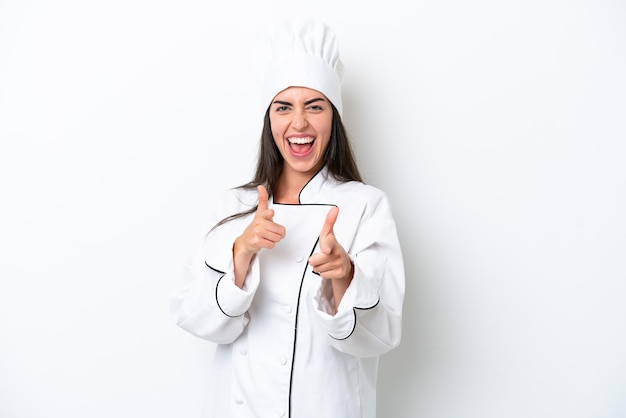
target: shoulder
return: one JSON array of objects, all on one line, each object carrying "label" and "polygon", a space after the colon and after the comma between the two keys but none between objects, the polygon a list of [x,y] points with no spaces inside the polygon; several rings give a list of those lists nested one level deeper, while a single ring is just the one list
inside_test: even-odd
[{"label": "shoulder", "polygon": [[253,206],[257,205],[258,193],[255,187],[249,187],[239,186],[241,187],[232,188],[224,191],[223,195],[225,199],[234,201],[238,202],[238,204],[246,206]]},{"label": "shoulder", "polygon": [[219,192],[215,197],[215,206],[219,208],[219,212],[225,215],[230,215],[253,208],[257,203],[257,194],[256,189],[245,187],[236,187]]},{"label": "shoulder", "polygon": [[351,181],[343,182],[333,179],[329,181],[329,187],[335,194],[347,195],[351,198],[354,198],[364,200],[373,200],[386,199],[386,193],[382,190],[374,186],[357,181]]},{"label": "shoulder", "polygon": [[345,206],[353,208],[360,207],[362,211],[367,212],[375,211],[381,206],[385,207],[389,206],[387,194],[381,189],[375,186],[356,181],[341,182],[333,179],[329,183],[329,194],[333,196],[331,200],[337,202],[339,206]]}]

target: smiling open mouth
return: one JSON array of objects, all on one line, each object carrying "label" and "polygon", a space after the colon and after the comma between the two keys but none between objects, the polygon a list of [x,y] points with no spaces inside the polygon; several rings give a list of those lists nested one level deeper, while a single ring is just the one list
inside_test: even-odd
[{"label": "smiling open mouth", "polygon": [[303,155],[308,153],[311,149],[313,145],[314,141],[313,137],[292,137],[288,138],[289,146],[292,152],[297,155]]}]

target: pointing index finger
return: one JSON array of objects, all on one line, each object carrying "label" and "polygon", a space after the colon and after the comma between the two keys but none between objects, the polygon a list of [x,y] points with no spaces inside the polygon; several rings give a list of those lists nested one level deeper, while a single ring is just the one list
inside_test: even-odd
[{"label": "pointing index finger", "polygon": [[258,187],[257,185],[258,197],[258,205],[257,212],[263,211],[268,209],[268,193],[266,189],[263,185],[259,185]]},{"label": "pointing index finger", "polygon": [[327,214],[325,221],[320,234],[321,238],[331,234],[334,234],[333,228],[338,216],[339,208],[335,206],[335,207],[331,208]]}]

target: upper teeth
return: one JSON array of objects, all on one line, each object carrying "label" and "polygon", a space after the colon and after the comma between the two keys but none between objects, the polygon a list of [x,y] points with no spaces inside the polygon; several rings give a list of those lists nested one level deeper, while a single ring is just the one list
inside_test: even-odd
[{"label": "upper teeth", "polygon": [[314,139],[311,137],[299,137],[297,138],[290,138],[288,139],[290,143],[301,144],[305,144],[313,142]]}]

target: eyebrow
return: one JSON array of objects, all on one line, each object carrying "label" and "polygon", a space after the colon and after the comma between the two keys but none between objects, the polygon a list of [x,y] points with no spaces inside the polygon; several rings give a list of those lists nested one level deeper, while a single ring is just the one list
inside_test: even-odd
[{"label": "eyebrow", "polygon": [[[320,101],[324,101],[324,99],[320,97],[312,99],[311,99],[305,102],[305,106],[307,106],[313,103]],[[276,100],[272,103],[277,104],[285,105],[289,106],[293,106],[292,103],[286,101]]]}]

